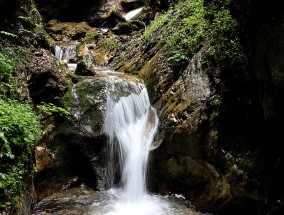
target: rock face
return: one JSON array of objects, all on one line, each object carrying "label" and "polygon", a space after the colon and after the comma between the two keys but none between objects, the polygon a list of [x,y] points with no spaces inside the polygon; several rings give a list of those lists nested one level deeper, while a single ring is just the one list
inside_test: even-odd
[{"label": "rock face", "polygon": [[84,0],[81,2],[74,0],[67,0],[65,1],[50,1],[46,2],[40,1],[36,1],[39,6],[41,13],[47,22],[53,19],[57,19],[64,22],[80,22],[85,19],[90,25],[98,27],[113,27],[120,21],[125,21],[123,15],[130,11],[138,8],[147,5],[147,1],[142,0],[126,1],[118,0],[98,1]]},{"label": "rock face", "polygon": [[60,99],[64,94],[67,90],[66,68],[62,67],[59,63],[55,58],[56,57],[51,56],[51,53],[44,50],[38,50],[35,55],[31,64],[33,69],[29,73],[28,87],[30,94],[35,103],[44,102],[50,102],[54,103],[59,102]]},{"label": "rock face", "polygon": [[[279,126],[284,119],[283,112],[284,103],[283,98],[284,93],[283,88],[284,84],[283,79],[284,76],[283,63],[284,56],[282,52],[278,52],[283,48],[283,40],[284,30],[283,26],[284,20],[283,21],[284,14],[280,8],[280,2],[274,0],[270,5],[263,1],[253,2],[251,5],[247,0],[240,4],[233,1],[232,10],[241,25],[243,32],[243,41],[251,58],[251,67],[257,84],[256,88],[258,95],[258,100],[261,122],[261,126],[255,126],[257,142],[253,137],[252,141],[259,146],[261,146],[259,162],[257,166],[260,170],[258,173],[254,172],[255,176],[259,179],[260,186],[264,191],[269,205],[273,205],[272,214],[279,214],[283,213],[283,196],[278,192],[284,188],[278,183],[283,180],[283,176],[279,174],[283,169],[283,155],[278,152],[282,151],[283,145],[281,141],[283,131],[283,126]],[[247,12],[251,8],[255,8],[254,12]]]},{"label": "rock face", "polygon": [[[241,37],[244,51],[234,66],[226,65],[226,60],[213,61],[208,55],[209,49],[205,42],[199,50],[187,63],[185,67],[175,67],[169,60],[170,56],[159,36],[164,33],[158,28],[152,38],[146,45],[143,41],[138,45],[132,46],[128,44],[124,52],[112,62],[118,70],[137,74],[144,79],[147,84],[152,99],[158,111],[161,123],[159,136],[164,138],[160,147],[152,152],[151,158],[150,181],[150,188],[155,191],[167,193],[172,192],[182,193],[198,207],[223,214],[255,213],[260,210],[262,215],[267,213],[278,214],[283,210],[283,198],[278,189],[282,189],[279,173],[283,168],[282,156],[278,153],[282,145],[278,140],[283,132],[279,125],[283,118],[282,108],[283,104],[282,79],[283,72],[282,67],[283,56],[276,47],[282,47],[283,13],[278,10],[269,10],[264,12],[265,4],[259,3],[241,5],[232,0],[231,9],[239,21],[242,32]],[[265,19],[258,14],[250,14],[249,10],[254,7],[261,8],[260,13],[266,13]],[[214,1],[205,1],[206,6]],[[258,23],[254,26],[256,19]],[[275,5],[270,8],[278,7]]]},{"label": "rock face", "polygon": [[72,104],[68,105],[71,113],[75,118],[77,122],[76,123],[77,128],[78,126],[78,131],[81,135],[85,136],[94,137],[102,135],[102,129],[105,109],[104,105],[106,102],[107,94],[106,96],[108,83],[105,77],[96,77],[91,79],[86,79],[75,84],[72,89],[72,98],[71,103]]},{"label": "rock face", "polygon": [[[40,166],[45,166],[38,172],[35,183],[39,200],[55,192],[68,189],[75,186],[79,186],[82,183],[95,190],[103,189],[106,183],[104,175],[105,171],[105,153],[106,141],[101,129],[103,125],[104,105],[106,97],[106,90],[107,83],[103,78],[90,76],[84,76],[76,78],[76,84],[71,84],[69,90],[65,95],[63,99],[65,106],[70,112],[70,116],[68,120],[64,119],[56,120],[55,127],[51,129],[41,143],[47,146],[49,154],[43,153],[38,150],[35,155],[44,162],[38,162]],[[52,124],[52,120],[46,124],[48,125]],[[47,182],[45,178],[51,178]]]},{"label": "rock face", "polygon": [[[14,1],[17,13],[13,13],[14,7],[6,0],[1,0],[0,5],[0,22],[6,34],[1,33],[0,37],[27,46],[33,44],[32,55],[16,69],[15,75],[23,80],[22,94],[30,95],[36,104],[42,101],[60,104],[64,101],[73,116],[73,120],[57,119],[55,126],[41,142],[49,150],[39,150],[45,163],[36,178],[36,187],[40,198],[55,191],[78,185],[83,182],[94,189],[102,189],[105,183],[104,172],[105,137],[101,133],[106,83],[84,59],[89,52],[97,65],[104,65],[111,63],[117,70],[136,74],[145,80],[151,99],[158,111],[160,122],[158,137],[163,140],[159,148],[151,152],[149,188],[153,191],[163,193],[182,193],[199,208],[221,214],[283,214],[283,165],[282,145],[284,96],[283,47],[283,31],[284,16],[279,2],[251,1],[223,1],[230,3],[230,11],[238,21],[241,32],[240,36],[241,48],[238,59],[232,65],[225,59],[212,58],[210,46],[206,39],[188,59],[177,63],[172,61],[172,56],[168,51],[163,40],[163,27],[156,29],[149,41],[137,40],[133,43],[124,42],[131,37],[120,36],[116,46],[107,46],[114,43],[113,37],[101,30],[92,28],[90,24],[99,28],[104,23],[118,35],[130,34],[135,30],[144,29],[140,22],[126,23],[123,16],[126,12],[146,4],[145,14],[149,13],[152,18],[161,10],[166,10],[173,1],[148,1],[149,6],[145,1],[77,1],[73,0],[57,1],[37,1],[45,20],[49,22],[46,29],[54,40],[48,44],[44,34],[36,32],[41,21],[39,14],[31,13],[33,19],[27,19],[27,9],[32,7],[32,0]],[[49,51],[37,48],[42,47],[48,49],[57,42],[71,41],[88,42],[79,48],[79,67],[75,74],[69,74],[63,66],[53,57]],[[220,1],[206,0],[203,5],[208,8],[212,4],[221,5]],[[64,21],[76,21],[81,23],[62,23],[53,19]],[[146,23],[149,17],[142,15],[140,19]],[[63,177],[55,177],[47,183],[45,179],[55,175]],[[219,56],[221,51],[216,49],[215,55]],[[212,14],[208,13],[206,17],[209,21]],[[168,18],[164,24],[169,23],[172,19]],[[72,85],[67,93],[67,84]],[[73,82],[67,80],[68,73]],[[100,52],[103,45],[106,52]],[[29,5],[21,9],[21,4]],[[220,38],[218,44],[224,43]],[[15,35],[19,38],[16,42]]]}]

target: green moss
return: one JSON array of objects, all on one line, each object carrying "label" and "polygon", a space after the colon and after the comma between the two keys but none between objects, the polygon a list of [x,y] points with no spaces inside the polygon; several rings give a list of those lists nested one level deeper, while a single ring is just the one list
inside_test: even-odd
[{"label": "green moss", "polygon": [[87,31],[86,36],[86,38],[93,40],[95,37],[100,35],[99,32],[99,31],[91,29],[92,30]]},{"label": "green moss", "polygon": [[68,109],[68,108],[72,101],[71,102],[72,98],[72,93],[73,83],[70,81],[68,85],[68,90],[64,95],[62,98],[63,107],[66,109]]}]

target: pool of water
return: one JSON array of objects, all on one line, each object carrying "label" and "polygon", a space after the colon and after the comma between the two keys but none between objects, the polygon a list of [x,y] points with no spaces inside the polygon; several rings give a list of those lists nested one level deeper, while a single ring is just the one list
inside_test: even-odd
[{"label": "pool of water", "polygon": [[163,196],[159,195],[148,194],[138,201],[124,201],[122,197],[122,192],[118,189],[112,189],[105,191],[94,191],[84,186],[74,188],[54,194],[44,199],[37,204],[32,214],[30,215],[97,215],[168,215],[202,215],[202,213],[196,211],[193,206],[180,195]]}]

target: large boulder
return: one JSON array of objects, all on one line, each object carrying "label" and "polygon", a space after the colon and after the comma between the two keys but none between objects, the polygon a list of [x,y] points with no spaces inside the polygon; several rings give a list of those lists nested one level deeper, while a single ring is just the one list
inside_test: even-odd
[{"label": "large boulder", "polygon": [[79,133],[84,136],[88,136],[93,137],[101,135],[102,131],[106,99],[107,99],[107,91],[108,83],[105,77],[96,76],[93,78],[88,78],[79,82],[73,86],[72,90],[72,94],[71,103],[68,108],[75,119],[75,123]]},{"label": "large boulder", "polygon": [[45,102],[49,102],[54,103],[60,102],[61,98],[67,90],[67,72],[66,68],[59,64],[57,60],[51,53],[47,51],[42,49],[35,52],[34,57],[30,63],[28,74],[28,87],[30,95],[35,103]]}]

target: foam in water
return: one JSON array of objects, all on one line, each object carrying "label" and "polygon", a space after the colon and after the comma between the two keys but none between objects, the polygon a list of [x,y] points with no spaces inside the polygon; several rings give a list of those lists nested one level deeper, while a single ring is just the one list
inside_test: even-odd
[{"label": "foam in water", "polygon": [[158,199],[150,198],[145,198],[143,199],[142,199],[138,202],[126,202],[122,203],[118,202],[114,204],[114,211],[106,213],[106,215],[134,215],[132,214],[139,215],[164,215],[164,212],[162,207],[161,206],[162,202],[157,200]]}]

